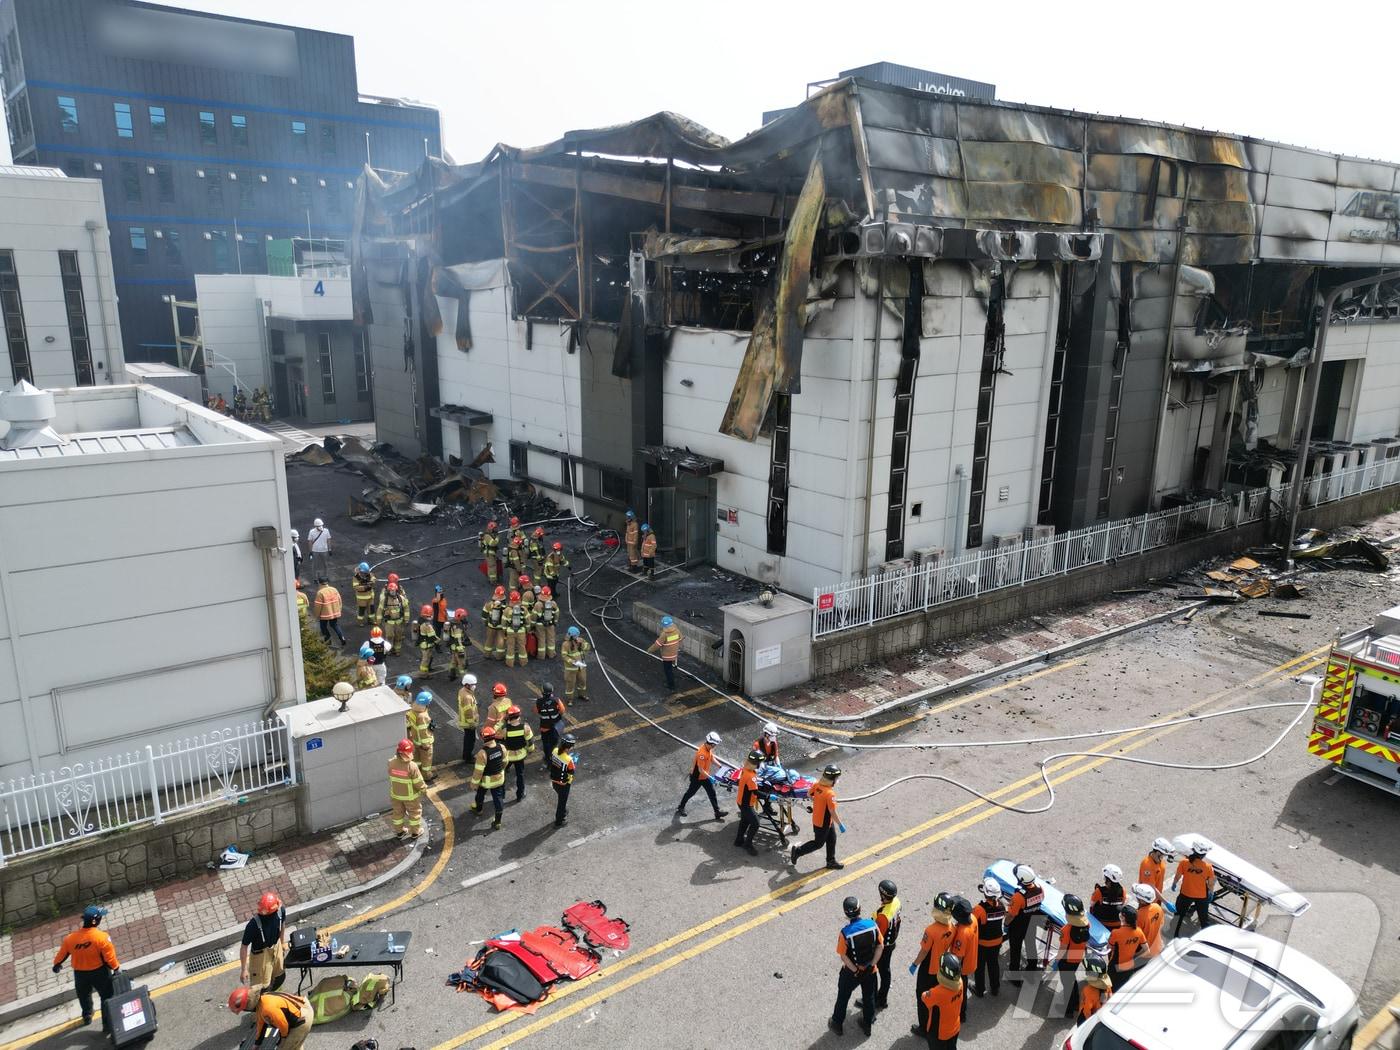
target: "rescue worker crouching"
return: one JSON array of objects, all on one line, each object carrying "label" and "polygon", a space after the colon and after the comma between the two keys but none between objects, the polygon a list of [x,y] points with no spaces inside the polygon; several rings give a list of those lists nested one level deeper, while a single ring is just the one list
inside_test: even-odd
[{"label": "rescue worker crouching", "polygon": [[958,1044],[962,1018],[962,1005],[965,995],[958,956],[947,952],[938,959],[933,983],[919,996],[924,1019],[923,1028],[915,1033],[924,1037],[930,1050],[955,1050]]},{"label": "rescue worker crouching", "polygon": [[285,978],[285,910],[279,895],[267,891],[259,899],[255,915],[245,925],[240,948],[240,983],[271,991],[279,989]]},{"label": "rescue worker crouching", "polygon": [[439,637],[434,620],[434,611],[432,605],[423,605],[420,610],[420,617],[414,622],[412,630],[413,640],[420,652],[420,661],[419,672],[420,676],[428,676],[432,674],[432,666],[438,643]]},{"label": "rescue worker crouching", "polygon": [[568,701],[576,698],[584,703],[588,700],[587,689],[587,669],[583,658],[591,649],[590,644],[584,639],[579,626],[570,626],[559,649],[563,670],[565,697]]},{"label": "rescue worker crouching", "polygon": [[457,695],[457,705],[458,711],[457,726],[463,732],[462,759],[464,765],[470,761],[474,750],[476,733],[479,723],[479,709],[476,693],[477,679],[474,674],[465,674],[461,680],[461,686]]},{"label": "rescue worker crouching", "polygon": [[399,576],[391,572],[387,577],[386,584],[380,595],[374,621],[377,625],[381,626],[387,639],[390,653],[401,652],[403,647],[406,628],[410,618],[410,603],[407,595],[399,585]]},{"label": "rescue worker crouching", "polygon": [[249,987],[238,987],[231,993],[228,1002],[229,1009],[237,1013],[253,1010],[255,1014],[253,1047],[261,1047],[269,1030],[276,1030],[279,1036],[278,1050],[298,1050],[303,1046],[315,1020],[314,1008],[308,1000],[298,995],[279,991],[256,994]]},{"label": "rescue worker crouching", "polygon": [[[800,857],[826,846],[826,868],[838,871],[845,866],[836,860],[836,835],[840,824],[837,814],[837,802],[834,792],[835,784],[842,771],[837,765],[829,764],[825,768],[819,781],[812,786],[810,794],[813,837],[810,841],[800,846],[793,846],[790,851],[790,863],[795,866]],[[752,754],[763,755],[760,751],[755,750]]]},{"label": "rescue worker crouching", "polygon": [[675,811],[675,817],[686,816],[686,805],[699,789],[703,788],[711,804],[715,820],[721,820],[728,814],[719,807],[711,775],[714,760],[713,749],[720,744],[721,738],[715,731],[709,731],[706,736],[705,740],[696,750],[690,771],[689,783]]},{"label": "rescue worker crouching", "polygon": [[360,562],[352,578],[352,591],[356,606],[356,623],[364,626],[373,619],[377,579],[366,562]]},{"label": "rescue worker crouching", "polygon": [[389,761],[388,768],[392,822],[397,837],[402,838],[406,835],[412,838],[418,838],[423,832],[421,795],[426,791],[426,785],[419,767],[413,760],[414,744],[410,739],[402,739],[397,746],[395,757]]},{"label": "rescue worker crouching", "polygon": [[445,633],[450,655],[448,674],[449,678],[455,678],[466,672],[469,665],[468,654],[470,643],[468,632],[468,616],[466,608],[458,608],[446,626]]},{"label": "rescue worker crouching", "polygon": [[857,897],[849,896],[843,900],[843,911],[847,921],[840,931],[836,948],[841,967],[838,973],[837,994],[832,1015],[828,1022],[828,1028],[841,1035],[851,993],[859,986],[862,993],[860,1004],[862,1013],[858,1023],[865,1034],[870,1036],[875,1014],[879,962],[884,950],[883,938],[878,925],[873,919],[861,917],[861,907]]},{"label": "rescue worker crouching", "polygon": [[432,694],[424,689],[416,695],[412,706],[406,717],[408,724],[408,735],[414,746],[414,759],[427,783],[432,783],[436,778],[434,767],[434,723],[431,716]]},{"label": "rescue worker crouching", "polygon": [[978,951],[973,994],[980,999],[988,989],[994,997],[999,995],[1001,977],[1000,962],[1000,950],[1004,937],[1006,910],[999,881],[989,877],[984,880],[981,887],[983,898],[973,909],[978,931]]},{"label": "rescue worker crouching", "polygon": [[534,734],[532,729],[523,719],[521,709],[513,704],[508,710],[503,732],[501,736],[508,770],[514,769],[516,788],[516,802],[523,800],[526,794],[525,781],[525,760],[534,749]]},{"label": "rescue worker crouching", "polygon": [[556,794],[556,807],[554,825],[557,829],[567,825],[567,809],[569,797],[576,770],[576,759],[573,753],[577,741],[572,733],[565,733],[549,753],[548,767],[551,783]]},{"label": "rescue worker crouching", "polygon": [[470,809],[473,814],[481,814],[486,794],[490,793],[495,814],[492,829],[497,831],[501,827],[504,807],[505,753],[496,737],[496,731],[491,725],[483,726],[480,734],[482,745],[476,756],[471,786],[476,790],[475,800]]},{"label": "rescue worker crouching", "polygon": [[70,959],[73,971],[75,995],[81,1007],[83,1025],[91,1024],[94,1015],[93,992],[98,994],[97,1010],[101,1011],[103,1002],[114,994],[112,977],[120,971],[120,965],[110,935],[97,928],[108,910],[91,904],[83,910],[80,928],[64,937],[53,960],[52,973],[60,973],[64,961]]}]

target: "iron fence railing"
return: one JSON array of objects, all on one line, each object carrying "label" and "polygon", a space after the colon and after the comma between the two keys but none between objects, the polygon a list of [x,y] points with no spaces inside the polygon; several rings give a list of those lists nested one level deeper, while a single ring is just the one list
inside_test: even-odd
[{"label": "iron fence railing", "polygon": [[[1144,514],[1138,517],[1095,525],[1040,540],[1028,539],[856,578],[839,584],[813,589],[813,639],[995,590],[1083,570],[1203,535],[1262,520],[1268,514],[1270,504],[1282,505],[1288,487],[1246,489],[1227,497]],[[1392,458],[1342,471],[1315,475],[1304,483],[1303,505],[1314,506],[1400,483],[1400,458]]]},{"label": "iron fence railing", "polygon": [[0,867],[9,859],[128,827],[148,823],[159,824],[172,815],[215,803],[234,801],[248,794],[296,782],[288,725],[276,718],[194,736],[0,783]]}]

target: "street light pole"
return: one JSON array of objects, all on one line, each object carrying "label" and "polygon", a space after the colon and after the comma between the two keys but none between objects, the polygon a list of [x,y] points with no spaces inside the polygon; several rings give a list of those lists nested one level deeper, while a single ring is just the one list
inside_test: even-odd
[{"label": "street light pole", "polygon": [[1287,567],[1293,567],[1293,549],[1305,480],[1311,432],[1320,383],[1332,313],[1336,303],[1342,294],[1360,288],[1373,286],[1400,278],[1400,272],[1391,271],[1341,283],[1329,290],[1324,302],[1319,332],[1303,398],[1304,410],[1294,443],[1297,456],[1292,476],[1285,521],[1287,528],[1284,538]]}]

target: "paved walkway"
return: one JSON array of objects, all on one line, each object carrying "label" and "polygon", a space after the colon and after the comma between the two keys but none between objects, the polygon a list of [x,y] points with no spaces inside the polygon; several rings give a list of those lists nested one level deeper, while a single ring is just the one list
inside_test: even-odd
[{"label": "paved walkway", "polygon": [[763,696],[764,704],[817,718],[858,716],[910,694],[937,688],[972,675],[1182,607],[1183,603],[1172,598],[1172,589],[1141,595],[1110,596],[1093,603],[1056,611],[1006,624],[997,629],[936,644],[933,648],[895,656],[880,663],[851,669],[810,684]]},{"label": "paved walkway", "polygon": [[[268,890],[276,892],[288,906],[359,886],[388,870],[404,856],[409,846],[396,840],[387,821],[375,818],[334,833],[327,833],[274,851],[256,852],[243,869],[210,871],[99,903],[110,911],[102,926],[112,937],[123,965],[142,957],[196,940],[246,921],[254,912],[258,898]],[[51,972],[52,959],[63,937],[81,924],[76,913],[0,936],[0,1006],[71,986],[73,976],[67,966],[58,976]],[[227,950],[226,959],[237,959],[237,948]]]}]

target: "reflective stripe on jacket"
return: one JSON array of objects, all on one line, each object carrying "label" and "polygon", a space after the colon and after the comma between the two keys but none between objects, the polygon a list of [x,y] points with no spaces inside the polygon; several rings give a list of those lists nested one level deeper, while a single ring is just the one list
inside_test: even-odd
[{"label": "reflective stripe on jacket", "polygon": [[681,630],[673,626],[662,629],[654,644],[658,647],[660,659],[671,661],[677,660],[682,640]]},{"label": "reflective stripe on jacket", "polygon": [[434,737],[430,728],[431,714],[427,711],[410,710],[407,714],[407,730],[409,738],[416,746],[427,746],[433,743]]},{"label": "reflective stripe on jacket", "polygon": [[319,619],[326,620],[339,618],[342,611],[342,600],[338,590],[328,584],[316,591],[315,607]]},{"label": "reflective stripe on jacket", "polygon": [[401,588],[392,593],[387,587],[381,593],[378,608],[378,618],[391,623],[407,619],[409,604],[407,596]]},{"label": "reflective stripe on jacket", "polygon": [[407,802],[414,800],[427,788],[417,765],[413,761],[396,756],[388,762],[388,772],[390,783],[390,794],[391,800]]},{"label": "reflective stripe on jacket", "polygon": [[504,783],[505,753],[500,746],[489,746],[484,748],[477,754],[472,781],[473,786],[489,789],[502,787]]},{"label": "reflective stripe on jacket", "polygon": [[529,751],[533,750],[534,733],[530,726],[522,720],[518,725],[507,724],[504,731],[502,743],[507,761],[513,762],[523,760]]},{"label": "reflective stripe on jacket", "polygon": [[474,691],[469,687],[464,686],[459,691],[457,696],[458,712],[457,724],[460,729],[476,728],[479,722],[479,711],[477,699]]}]

